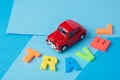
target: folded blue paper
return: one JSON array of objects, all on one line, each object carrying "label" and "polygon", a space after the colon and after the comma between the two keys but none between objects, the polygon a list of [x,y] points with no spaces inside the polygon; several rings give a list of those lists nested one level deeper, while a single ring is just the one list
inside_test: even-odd
[{"label": "folded blue paper", "polygon": [[[56,52],[47,45],[45,41],[46,37],[47,36],[38,36],[40,37],[34,36],[26,46],[10,68],[5,75],[2,80],[31,80],[58,80],[59,77],[62,80],[67,80],[65,79],[71,80],[75,80],[75,79],[78,75],[79,73],[80,75],[81,70],[79,71],[73,71],[70,73],[66,73],[65,70],[65,58],[68,57],[72,57],[78,62],[82,69],[83,70],[85,66],[89,63],[84,60],[74,55],[77,51],[81,51],[84,46],[88,47],[91,51],[91,53],[92,51],[94,55],[95,54],[97,50],[90,47],[89,48],[90,41],[91,43],[92,38],[86,38],[83,40],[77,43],[73,46],[64,52],[60,54]],[[55,72],[50,71],[48,67],[48,70],[40,70],[41,61],[42,61],[44,55],[50,55],[54,56],[58,58],[58,63],[56,67],[57,67],[57,71]],[[31,48],[40,52],[41,53],[41,57],[39,58],[34,58],[32,62],[28,64],[23,61],[23,57],[24,58],[26,54],[26,50],[27,48]]]},{"label": "folded blue paper", "polygon": [[70,19],[72,19],[78,22],[86,28],[88,33],[87,36],[88,37],[95,37],[96,35],[96,28],[106,28],[108,23],[114,24],[113,25],[113,32],[114,32],[112,36],[111,35],[109,36],[101,35],[104,37],[120,37],[120,23],[119,25],[120,18],[119,16],[120,12],[120,8],[119,10],[120,4],[119,6],[120,1],[116,0],[112,1],[114,0],[50,0],[52,1],[46,0],[15,0],[10,20],[7,31],[7,33],[23,34],[40,35],[47,35],[54,31],[58,26],[59,24],[65,20]]}]

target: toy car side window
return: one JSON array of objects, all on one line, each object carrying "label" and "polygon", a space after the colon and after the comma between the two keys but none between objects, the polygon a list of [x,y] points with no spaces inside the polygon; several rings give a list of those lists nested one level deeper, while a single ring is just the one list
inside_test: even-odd
[{"label": "toy car side window", "polygon": [[74,35],[73,30],[71,33],[70,31],[69,38],[70,38]]}]

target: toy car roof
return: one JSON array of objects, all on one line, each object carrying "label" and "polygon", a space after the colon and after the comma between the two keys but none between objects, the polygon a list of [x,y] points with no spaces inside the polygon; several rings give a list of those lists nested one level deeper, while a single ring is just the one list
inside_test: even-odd
[{"label": "toy car roof", "polygon": [[79,25],[78,23],[73,21],[74,20],[67,20],[65,21],[59,25],[61,27],[65,29],[66,31],[71,32],[72,30],[80,27],[80,23]]}]

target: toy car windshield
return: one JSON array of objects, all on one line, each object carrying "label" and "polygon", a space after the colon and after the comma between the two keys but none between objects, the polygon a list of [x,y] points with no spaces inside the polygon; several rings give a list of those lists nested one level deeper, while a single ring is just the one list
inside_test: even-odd
[{"label": "toy car windshield", "polygon": [[58,29],[62,34],[66,35],[66,33],[60,26]]}]

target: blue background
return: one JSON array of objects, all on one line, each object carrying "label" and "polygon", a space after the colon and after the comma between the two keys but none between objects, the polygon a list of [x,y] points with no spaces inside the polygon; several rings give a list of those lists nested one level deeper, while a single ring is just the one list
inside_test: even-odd
[{"label": "blue background", "polygon": [[104,53],[100,51],[99,51],[95,54],[96,60],[88,64],[77,78],[76,80],[120,80],[120,53],[119,49],[120,45],[120,38],[112,38],[108,39],[111,41],[111,46],[110,46],[108,51]]},{"label": "blue background", "polygon": [[26,44],[31,38],[31,36],[19,35],[8,35],[6,34],[6,30],[7,28],[10,15],[12,7],[13,1],[14,0],[0,0],[0,80],[2,77],[9,68],[19,54]]},{"label": "blue background", "polygon": [[[0,80],[2,77],[9,68],[10,66],[14,61],[24,47],[31,38],[31,36],[15,35],[7,35],[6,32],[7,27],[11,11],[13,3],[13,0],[0,0]],[[109,80],[120,80],[119,74],[120,72],[120,58],[119,49],[120,39],[118,38],[110,38],[110,39],[112,43],[108,52],[104,53],[103,53],[100,51],[97,52],[95,56],[96,56],[96,60],[88,64],[87,66],[77,78],[77,80]],[[117,17],[120,18],[120,16]],[[119,25],[118,23],[117,25]]]}]

